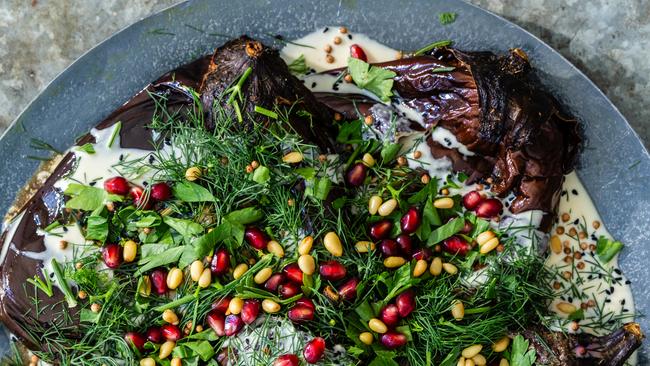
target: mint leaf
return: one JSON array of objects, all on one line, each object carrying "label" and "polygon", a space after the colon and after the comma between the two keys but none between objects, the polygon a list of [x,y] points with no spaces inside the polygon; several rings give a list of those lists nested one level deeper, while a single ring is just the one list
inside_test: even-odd
[{"label": "mint leaf", "polygon": [[87,225],[85,239],[97,240],[101,242],[105,242],[109,232],[109,226],[107,218],[100,216],[89,216],[87,219]]},{"label": "mint leaf", "polygon": [[607,263],[613,259],[622,249],[623,245],[620,241],[616,241],[609,239],[604,236],[599,236],[597,243],[597,248],[596,252],[599,258],[605,262],[603,263]]},{"label": "mint leaf", "polygon": [[215,199],[209,190],[202,186],[192,182],[181,182],[174,185],[172,189],[174,196],[178,199],[185,202],[197,202],[214,201]]},{"label": "mint leaf", "polygon": [[536,360],[536,353],[533,349],[529,350],[529,342],[522,337],[521,335],[517,335],[513,340],[512,346],[511,359],[511,366],[532,366]]},{"label": "mint leaf", "polygon": [[389,101],[391,96],[393,95],[391,91],[396,73],[374,66],[355,58],[349,57],[348,60],[348,71],[356,85],[361,88],[369,91],[376,95],[381,100],[385,102]]},{"label": "mint leaf", "polygon": [[446,239],[459,232],[463,229],[464,225],[464,217],[458,217],[454,219],[439,227],[432,232],[427,241],[427,245],[431,246],[436,244]]},{"label": "mint leaf", "polygon": [[245,225],[258,221],[263,218],[263,212],[259,209],[255,207],[248,207],[243,209],[232,212],[223,217],[230,222],[238,224]]},{"label": "mint leaf", "polygon": [[[172,247],[171,249],[168,245],[152,244],[141,245],[141,258],[138,262],[139,270],[135,273],[135,277],[141,274],[157,267],[176,262],[178,261],[185,248],[184,246]],[[169,249],[159,251],[161,250],[161,246]]]},{"label": "mint leaf", "polygon": [[189,238],[197,235],[203,233],[204,229],[203,229],[202,225],[187,219],[177,219],[166,215],[163,219],[164,223],[169,226],[185,238]]},{"label": "mint leaf", "polygon": [[65,207],[71,209],[76,209],[86,211],[94,211],[102,207],[107,201],[120,201],[123,199],[118,196],[108,194],[104,189],[73,183],[68,186],[64,192],[64,194],[73,197],[65,203]]}]

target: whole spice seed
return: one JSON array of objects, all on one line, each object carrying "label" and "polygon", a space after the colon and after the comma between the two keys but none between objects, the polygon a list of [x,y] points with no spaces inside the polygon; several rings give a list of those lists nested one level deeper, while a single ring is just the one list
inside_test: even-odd
[{"label": "whole spice seed", "polygon": [[342,38],[338,36],[336,36],[335,38],[334,36],[333,43],[336,45],[338,45],[342,43]]},{"label": "whole spice seed", "polygon": [[331,55],[329,54],[327,55],[326,56],[326,62],[331,64],[335,62],[335,58]]},{"label": "whole spice seed", "polygon": [[372,115],[368,115],[364,117],[364,123],[369,126],[373,124],[374,120],[373,116]]},{"label": "whole spice seed", "polygon": [[332,52],[332,46],[328,44],[324,46],[324,50],[327,54],[328,53]]}]

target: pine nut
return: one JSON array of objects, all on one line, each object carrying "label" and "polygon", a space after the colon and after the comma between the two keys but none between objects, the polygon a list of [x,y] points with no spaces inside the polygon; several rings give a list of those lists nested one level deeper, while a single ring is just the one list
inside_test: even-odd
[{"label": "pine nut", "polygon": [[491,239],[495,237],[495,235],[492,231],[488,230],[479,234],[476,238],[476,242],[477,242],[479,246],[481,246],[488,242]]},{"label": "pine nut", "polygon": [[254,278],[254,282],[259,285],[263,284],[264,283],[270,278],[273,273],[273,271],[271,267],[265,267],[255,274]]},{"label": "pine nut", "polygon": [[495,342],[492,346],[492,350],[496,353],[500,353],[506,350],[508,347],[510,343],[510,338],[506,336]]},{"label": "pine nut", "polygon": [[557,304],[557,309],[563,313],[567,314],[571,314],[575,312],[577,309],[578,308],[574,305],[570,303],[566,302],[561,302]]},{"label": "pine nut", "polygon": [[204,288],[209,287],[212,281],[211,275],[211,271],[209,268],[205,268],[201,274],[198,281],[198,285],[200,288]]},{"label": "pine nut", "polygon": [[172,352],[175,346],[176,345],[174,341],[165,341],[160,347],[159,359],[164,359],[168,357]]},{"label": "pine nut", "polygon": [[204,269],[204,266],[202,261],[200,260],[196,260],[190,264],[190,275],[192,280],[196,282],[197,281],[198,281]]},{"label": "pine nut", "polygon": [[457,366],[465,366],[465,361],[466,361],[464,357],[461,356],[458,361],[457,364]]},{"label": "pine nut", "polygon": [[498,238],[494,237],[486,242],[485,244],[480,247],[479,252],[482,254],[486,254],[490,252],[496,248],[499,244],[499,242]]},{"label": "pine nut", "polygon": [[405,264],[407,262],[404,258],[396,256],[391,256],[384,259],[383,263],[386,268],[396,268],[401,266]]},{"label": "pine nut", "polygon": [[307,236],[301,240],[298,246],[298,251],[299,255],[309,254],[312,248],[313,244],[313,237],[311,236]]},{"label": "pine nut", "polygon": [[200,178],[200,177],[202,173],[200,168],[196,167],[191,167],[186,170],[185,174],[185,178],[189,181],[194,181]]},{"label": "pine nut", "polygon": [[424,259],[419,259],[416,263],[413,270],[413,277],[420,277],[427,270],[428,264]]},{"label": "pine nut", "polygon": [[484,366],[487,364],[487,360],[486,359],[482,354],[478,354],[472,358],[472,362],[473,360],[475,364],[477,366]]},{"label": "pine nut", "polygon": [[371,345],[373,343],[374,339],[372,333],[368,332],[362,332],[359,336],[360,341],[365,344],[367,345]]},{"label": "pine nut", "polygon": [[234,279],[238,279],[242,277],[248,270],[249,268],[247,264],[246,263],[242,263],[238,265],[237,265],[233,271],[233,277]]},{"label": "pine nut", "polygon": [[443,263],[440,257],[434,257],[432,261],[429,270],[431,275],[435,276],[439,276],[442,272],[443,268]]},{"label": "pine nut", "polygon": [[454,265],[450,263],[444,263],[443,262],[442,267],[445,271],[446,272],[451,275],[455,275],[458,271],[458,268]]},{"label": "pine nut", "polygon": [[372,318],[368,323],[369,328],[373,331],[377,333],[382,334],[386,333],[388,330],[387,326],[380,320],[376,318]]},{"label": "pine nut", "polygon": [[138,247],[136,242],[132,240],[129,240],[124,243],[123,252],[123,256],[124,262],[128,262],[126,263],[132,262],[135,260],[137,253],[137,249]]},{"label": "pine nut", "polygon": [[284,257],[284,250],[282,246],[276,241],[272,240],[267,243],[267,250],[271,253],[275,255],[276,257],[280,258]]},{"label": "pine nut", "polygon": [[391,214],[394,211],[398,204],[397,200],[393,198],[391,198],[380,205],[377,212],[380,216],[387,216]]},{"label": "pine nut", "polygon": [[461,353],[463,357],[467,358],[465,359],[472,358],[481,352],[483,346],[479,344],[475,344],[463,349]]},{"label": "pine nut", "polygon": [[328,232],[324,238],[324,245],[328,252],[330,252],[333,256],[338,257],[342,256],[343,252],[342,244],[338,235],[334,232]]},{"label": "pine nut", "polygon": [[169,289],[173,290],[179,287],[181,284],[183,280],[183,272],[179,268],[175,267],[169,270],[167,277],[166,282]]},{"label": "pine nut", "polygon": [[561,239],[556,235],[552,235],[550,239],[550,247],[554,254],[560,254],[562,251],[562,246]]},{"label": "pine nut", "polygon": [[178,325],[179,323],[179,319],[177,315],[173,310],[169,309],[166,309],[162,314],[162,319],[166,322],[174,325]]},{"label": "pine nut", "polygon": [[231,314],[237,315],[241,313],[243,306],[244,302],[242,298],[237,297],[233,297],[230,301],[229,304],[228,309]]},{"label": "pine nut", "polygon": [[298,265],[300,269],[304,274],[311,275],[314,273],[315,269],[315,262],[314,257],[308,254],[303,254],[305,255],[301,255],[298,259]]},{"label": "pine nut", "polygon": [[376,162],[374,158],[371,154],[367,153],[365,153],[362,158],[362,162],[368,167],[370,167],[374,166]]},{"label": "pine nut", "polygon": [[463,319],[465,314],[464,304],[460,301],[456,300],[451,309],[452,316],[453,316],[455,320],[459,321]]},{"label": "pine nut", "polygon": [[173,357],[171,361],[170,366],[182,366],[182,359],[178,357]]},{"label": "pine nut", "polygon": [[448,197],[443,197],[445,198],[441,198],[434,200],[433,204],[435,208],[444,209],[448,209],[453,208],[454,204],[454,200]]},{"label": "pine nut", "polygon": [[509,361],[507,359],[503,358],[500,361],[499,366],[510,366]]},{"label": "pine nut", "polygon": [[155,360],[153,358],[149,357],[148,357],[140,360],[140,366],[155,366],[156,364]]},{"label": "pine nut", "polygon": [[149,276],[145,274],[142,278],[142,285],[138,287],[138,291],[141,296],[148,297],[151,293],[151,281]]},{"label": "pine nut", "polygon": [[360,241],[355,244],[355,248],[357,252],[362,253],[366,253],[374,250],[376,245],[372,242],[368,241]]},{"label": "pine nut", "polygon": [[303,156],[301,152],[296,151],[292,151],[283,156],[282,161],[283,159],[283,162],[292,164],[293,163],[298,163],[302,161],[303,160]]},{"label": "pine nut", "polygon": [[264,299],[262,302],[262,307],[265,312],[270,314],[279,312],[281,308],[279,304],[272,300],[268,299]]},{"label": "pine nut", "polygon": [[473,360],[471,359],[466,359],[465,362],[465,366],[475,366],[475,364]]},{"label": "pine nut", "polygon": [[374,195],[369,199],[368,204],[368,210],[370,214],[371,215],[375,215],[382,204],[383,201],[381,197],[376,195]]}]

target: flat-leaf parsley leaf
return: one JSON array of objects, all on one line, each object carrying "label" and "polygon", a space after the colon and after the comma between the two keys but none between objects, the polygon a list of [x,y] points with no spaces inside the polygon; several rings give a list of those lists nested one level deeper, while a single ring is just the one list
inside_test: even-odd
[{"label": "flat-leaf parsley leaf", "polygon": [[391,91],[396,73],[374,66],[355,58],[350,57],[348,60],[348,70],[355,84],[359,87],[367,90],[376,95],[384,102],[389,101],[390,97],[393,95]]}]

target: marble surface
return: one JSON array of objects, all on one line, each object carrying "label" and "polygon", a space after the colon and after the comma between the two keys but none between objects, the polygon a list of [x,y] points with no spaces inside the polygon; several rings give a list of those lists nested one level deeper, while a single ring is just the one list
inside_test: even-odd
[{"label": "marble surface", "polygon": [[[555,48],[587,74],[608,96],[627,118],[646,144],[650,147],[650,109],[646,108],[650,103],[650,1],[642,0],[470,0],[475,4],[505,17],[535,34]],[[4,130],[31,100],[60,72],[80,55],[118,30],[150,14],[178,2],[171,0],[0,0],[0,132]]]}]

